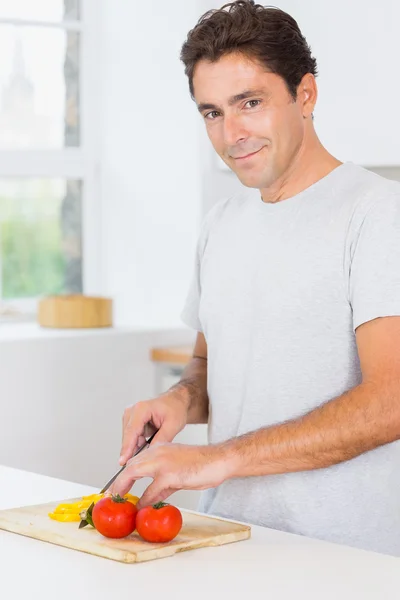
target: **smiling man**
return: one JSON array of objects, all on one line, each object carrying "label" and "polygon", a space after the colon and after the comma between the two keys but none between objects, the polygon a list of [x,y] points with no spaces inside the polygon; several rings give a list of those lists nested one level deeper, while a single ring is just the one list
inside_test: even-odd
[{"label": "smiling man", "polygon": [[[385,553],[400,555],[400,202],[400,186],[351,163],[342,163],[324,148],[315,132],[313,114],[317,99],[316,62],[295,20],[284,12],[243,0],[204,15],[185,40],[181,55],[189,81],[190,92],[202,116],[213,148],[243,183],[241,192],[216,204],[204,220],[197,247],[194,275],[182,315],[183,321],[198,332],[193,357],[179,383],[160,396],[125,409],[121,464],[129,463],[110,491],[126,493],[137,478],[148,476],[154,479],[141,498],[142,505],[164,499],[177,489],[203,489],[200,510],[225,517]],[[170,443],[186,423],[209,423],[209,446],[189,446]],[[132,460],[132,453],[154,427],[160,429],[151,447]]]}]

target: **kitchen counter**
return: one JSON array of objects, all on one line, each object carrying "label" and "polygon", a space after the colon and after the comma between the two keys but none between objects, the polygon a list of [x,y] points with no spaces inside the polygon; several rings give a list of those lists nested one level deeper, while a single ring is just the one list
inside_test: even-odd
[{"label": "kitchen counter", "polygon": [[[359,550],[259,527],[252,527],[252,539],[219,547],[193,550],[167,558],[140,564],[122,564],[0,530],[1,588],[5,597],[17,600],[24,598],[47,600],[81,599],[108,600],[112,598],[140,597],[169,599],[212,600],[230,595],[243,598],[256,597],[283,600],[386,600],[398,598],[400,586],[400,562],[397,558]],[[14,469],[0,466],[0,509],[60,500],[98,491],[93,488]]]}]

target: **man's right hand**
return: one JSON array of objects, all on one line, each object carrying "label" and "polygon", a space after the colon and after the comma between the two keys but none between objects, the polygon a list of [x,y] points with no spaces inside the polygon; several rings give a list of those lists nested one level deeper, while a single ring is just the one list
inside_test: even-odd
[{"label": "man's right hand", "polygon": [[181,390],[175,389],[165,393],[154,399],[139,402],[125,409],[123,417],[123,437],[121,453],[119,464],[124,465],[132,457],[137,448],[144,444],[147,437],[152,434],[155,430],[159,430],[152,443],[171,442],[174,438],[186,425],[188,412],[188,403]]}]

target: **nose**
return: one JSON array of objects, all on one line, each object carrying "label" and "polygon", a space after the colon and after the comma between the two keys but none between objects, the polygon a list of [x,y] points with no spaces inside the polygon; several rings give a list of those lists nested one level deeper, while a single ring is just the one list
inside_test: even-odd
[{"label": "nose", "polygon": [[244,128],[240,118],[234,114],[225,114],[224,119],[224,142],[226,146],[234,146],[246,140],[248,136],[248,134]]}]

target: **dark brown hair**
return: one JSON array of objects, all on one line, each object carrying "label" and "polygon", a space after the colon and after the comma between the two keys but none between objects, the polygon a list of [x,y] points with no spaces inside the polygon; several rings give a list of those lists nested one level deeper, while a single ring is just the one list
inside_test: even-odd
[{"label": "dark brown hair", "polygon": [[258,61],[270,72],[277,74],[283,78],[292,97],[296,99],[298,86],[306,73],[317,75],[316,59],[311,56],[311,50],[293,17],[278,8],[257,4],[252,0],[238,0],[222,6],[219,10],[211,10],[204,14],[193,29],[189,32],[186,40],[182,47],[180,57],[185,66],[185,72],[189,80],[190,94],[194,97],[193,76],[196,65],[202,59],[215,62],[224,55],[235,52],[239,52]]}]

